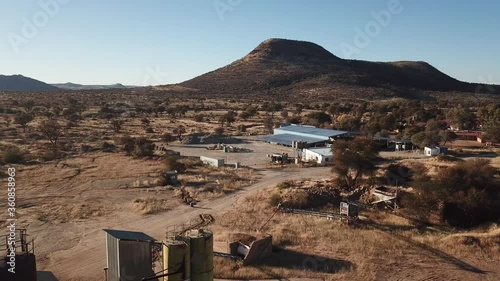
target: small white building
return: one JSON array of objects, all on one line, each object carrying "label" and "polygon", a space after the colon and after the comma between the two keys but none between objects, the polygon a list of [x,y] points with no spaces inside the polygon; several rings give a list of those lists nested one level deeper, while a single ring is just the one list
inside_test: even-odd
[{"label": "small white building", "polygon": [[311,162],[313,161],[319,164],[329,163],[332,159],[333,158],[333,154],[331,148],[332,147],[319,147],[317,148],[309,148],[303,149],[302,154],[302,161],[307,162]]},{"label": "small white building", "polygon": [[425,147],[424,150],[424,154],[427,156],[436,156],[440,154],[440,148],[438,147]]},{"label": "small white building", "polygon": [[224,159],[219,159],[202,156],[201,155],[200,159],[204,164],[209,165],[215,167],[224,167]]}]

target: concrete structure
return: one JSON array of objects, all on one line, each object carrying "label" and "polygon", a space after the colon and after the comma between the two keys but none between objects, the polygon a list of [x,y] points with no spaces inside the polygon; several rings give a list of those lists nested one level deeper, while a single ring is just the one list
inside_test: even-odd
[{"label": "concrete structure", "polygon": [[331,147],[323,147],[319,148],[311,148],[303,149],[302,152],[302,161],[307,162],[315,162],[319,164],[323,164],[328,163],[332,160],[333,156],[332,152]]},{"label": "concrete structure", "polygon": [[169,274],[163,278],[164,281],[180,281],[189,280],[191,275],[190,264],[190,248],[189,241],[182,241],[182,239],[177,240],[169,240],[163,243],[163,256],[164,274]]},{"label": "concrete structure", "polygon": [[224,165],[224,159],[219,159],[202,156],[201,155],[200,159],[204,164],[209,165],[215,167],[223,167]]},{"label": "concrete structure", "polygon": [[268,142],[287,146],[291,147],[293,142],[303,142],[309,146],[319,145],[324,144],[332,140],[349,134],[349,132],[336,130],[326,129],[317,128],[313,126],[297,125],[294,124],[290,125],[284,125],[279,128],[274,128],[274,134],[271,136],[262,137],[261,140]]},{"label": "concrete structure", "polygon": [[191,281],[212,281],[214,272],[213,271],[214,267],[213,262],[213,235],[211,231],[205,230],[191,230],[186,237],[190,244],[190,259]]},{"label": "concrete structure", "polygon": [[107,261],[107,281],[119,281],[123,280],[134,281],[140,281],[144,278],[154,276],[152,256],[152,244],[154,243],[155,239],[141,232],[137,232],[103,229],[106,233]]},{"label": "concrete structure", "polygon": [[254,238],[250,241],[233,241],[228,244],[229,252],[232,256],[239,256],[243,258],[243,265],[250,265],[258,263],[263,259],[268,257],[272,255],[272,237],[270,234],[259,239]]}]

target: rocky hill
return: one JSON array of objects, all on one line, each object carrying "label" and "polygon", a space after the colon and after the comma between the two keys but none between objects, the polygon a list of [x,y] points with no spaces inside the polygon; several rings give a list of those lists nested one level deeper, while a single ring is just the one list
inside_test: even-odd
[{"label": "rocky hill", "polygon": [[270,39],[263,42],[247,55],[231,64],[176,85],[179,88],[207,95],[225,96],[248,95],[272,95],[279,98],[300,97],[314,98],[327,97],[342,97],[367,98],[376,96],[385,97],[399,97],[410,98],[415,97],[425,92],[452,92],[473,93],[479,90],[490,93],[499,93],[500,87],[482,87],[478,84],[463,82],[446,75],[426,62],[400,61],[396,62],[376,62],[342,59],[334,55],[319,45],[309,42],[281,39]]}]

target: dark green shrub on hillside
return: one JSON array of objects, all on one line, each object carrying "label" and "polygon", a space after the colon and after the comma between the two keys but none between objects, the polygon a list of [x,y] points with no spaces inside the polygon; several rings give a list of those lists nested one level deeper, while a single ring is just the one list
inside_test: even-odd
[{"label": "dark green shrub on hillside", "polygon": [[410,212],[422,219],[428,219],[434,214],[440,217],[441,222],[446,223],[452,226],[463,227],[472,227],[484,223],[494,221],[499,219],[500,198],[499,194],[500,184],[496,176],[497,170],[489,164],[489,160],[481,159],[468,160],[470,161],[459,162],[453,166],[449,167],[443,168],[434,176],[430,176],[426,173],[418,175],[419,179],[411,185],[415,188],[415,193],[407,194],[403,199],[403,204]]},{"label": "dark green shrub on hillside", "polygon": [[4,148],[4,150],[1,154],[1,162],[5,164],[19,164],[24,162],[25,161],[24,152],[23,152],[17,147],[11,146],[13,147],[8,147]]}]

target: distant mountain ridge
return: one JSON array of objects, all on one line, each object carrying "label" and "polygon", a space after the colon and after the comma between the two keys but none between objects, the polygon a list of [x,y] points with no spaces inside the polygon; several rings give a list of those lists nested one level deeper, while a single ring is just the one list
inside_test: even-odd
[{"label": "distant mountain ridge", "polygon": [[117,89],[123,89],[136,88],[139,86],[132,86],[124,85],[119,83],[108,85],[85,85],[73,83],[65,83],[49,84],[32,78],[17,74],[18,75],[0,75],[0,91],[31,91],[35,92],[46,91],[77,90],[94,90]]},{"label": "distant mountain ridge", "polygon": [[41,81],[20,75],[0,75],[0,91],[60,91],[61,89],[55,86],[45,83]]},{"label": "distant mountain ridge", "polygon": [[52,85],[59,88],[69,90],[91,90],[112,89],[122,89],[135,88],[139,86],[130,86],[119,83],[108,85],[85,85],[68,82],[67,83],[63,83],[51,84]]},{"label": "distant mountain ridge", "polygon": [[[176,86],[189,90],[209,95],[239,95],[243,96],[257,93],[285,98],[292,96],[301,97],[325,96],[329,97],[346,94],[359,98],[371,95],[409,97],[412,93],[424,91],[443,92],[474,92],[480,89],[486,89],[479,84],[462,82],[443,73],[426,62],[403,61],[393,62],[376,62],[342,59],[334,55],[319,45],[310,42],[284,39],[268,39],[260,44],[246,56],[228,65],[181,83]],[[498,94],[500,86],[488,87]]]}]

